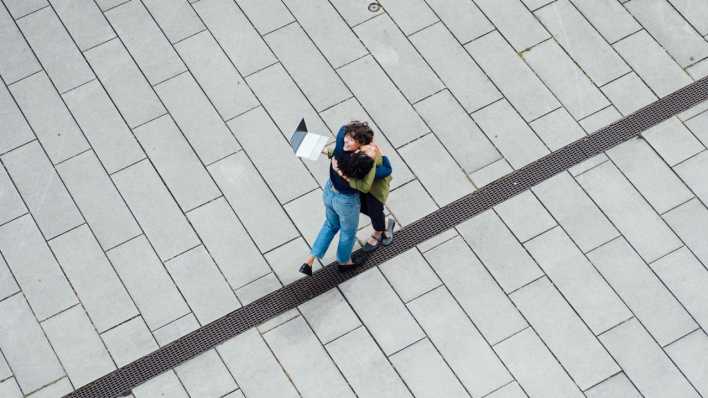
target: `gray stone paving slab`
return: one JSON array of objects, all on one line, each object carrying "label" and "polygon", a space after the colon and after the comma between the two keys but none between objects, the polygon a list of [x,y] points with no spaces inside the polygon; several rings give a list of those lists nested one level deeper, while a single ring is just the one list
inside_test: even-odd
[{"label": "gray stone paving slab", "polygon": [[331,3],[349,26],[355,26],[379,14],[384,12],[383,7],[374,12],[369,11],[367,5],[371,3],[367,0],[330,0]]},{"label": "gray stone paving slab", "polygon": [[416,102],[444,88],[443,84],[410,42],[387,15],[380,15],[353,28],[357,35],[367,47],[375,59],[406,98],[411,102]]},{"label": "gray stone paving slab", "polygon": [[535,14],[559,43],[578,64],[594,83],[600,86],[630,71],[629,67],[595,29],[568,0],[561,0],[539,10]]},{"label": "gray stone paving slab", "polygon": [[702,141],[705,146],[708,146],[708,112],[706,112],[701,114],[696,117],[689,120],[685,123],[688,128]]},{"label": "gray stone paving slab", "polygon": [[57,170],[91,228],[102,248],[106,250],[142,233],[139,227],[117,190],[92,151],[87,151],[57,166]]},{"label": "gray stone paving slab", "polygon": [[674,117],[643,132],[642,135],[668,164],[672,166],[689,158],[701,151],[705,148],[678,118]]},{"label": "gray stone paving slab", "polygon": [[41,70],[41,66],[12,18],[7,12],[5,7],[0,7],[0,55],[0,74],[7,85],[17,81],[22,78]]},{"label": "gray stone paving slab", "polygon": [[685,243],[704,265],[708,263],[708,209],[696,199],[694,199],[686,203],[669,212],[664,216],[666,221],[672,227]]},{"label": "gray stone paving slab", "polygon": [[[311,251],[306,241],[302,238],[297,238],[270,251],[263,256],[271,267],[279,280],[285,285],[306,276],[298,271],[298,267],[293,267],[293,259],[297,259],[304,258],[305,254]],[[316,260],[313,270],[321,268]]]},{"label": "gray stone paving slab", "polygon": [[600,339],[644,397],[650,398],[671,396],[672,397],[700,397],[697,393],[680,373],[674,364],[636,320],[632,319],[600,336]]},{"label": "gray stone paving slab", "polygon": [[459,225],[457,229],[500,285],[506,292],[510,292],[541,276],[542,272],[537,265],[496,214],[492,211],[488,210]]},{"label": "gray stone paving slab", "polygon": [[688,186],[704,203],[708,203],[708,171],[708,151],[703,151],[703,152],[689,159],[675,167],[675,171]]},{"label": "gray stone paving slab", "polygon": [[624,373],[619,373],[587,390],[585,392],[587,398],[638,398],[642,397]]},{"label": "gray stone paving slab", "polygon": [[[236,294],[243,305],[246,305],[276,290],[280,289],[283,285],[272,272],[271,273],[236,290]],[[291,309],[269,320],[262,323],[257,327],[260,332],[264,333],[300,315],[296,309]]]},{"label": "gray stone paving slab", "polygon": [[596,88],[584,73],[562,49],[555,41],[549,40],[538,45],[523,54],[524,59],[528,62],[531,67],[549,87],[551,91],[555,94],[571,115],[578,119],[585,117],[609,105],[609,103],[600,90]]},{"label": "gray stone paving slab", "polygon": [[[415,105],[416,109],[430,127],[440,141],[460,165],[464,171],[470,173],[502,157],[494,146],[469,116],[451,93],[446,90],[420,101]],[[400,174],[397,164],[396,177]]]},{"label": "gray stone paving slab", "polygon": [[109,251],[107,255],[134,301],[146,323],[152,331],[182,316],[190,311],[184,300],[157,256],[143,235]]},{"label": "gray stone paving slab", "polygon": [[340,285],[340,289],[352,307],[377,341],[383,351],[388,355],[400,350],[423,337],[423,332],[378,269],[372,269]]},{"label": "gray stone paving slab", "polygon": [[671,342],[697,328],[697,324],[660,280],[623,239],[619,238],[589,253],[588,257],[612,286],[643,325],[662,346]]},{"label": "gray stone paving slab", "polygon": [[547,230],[555,226],[556,222],[535,196],[530,191],[526,191],[494,207],[495,211],[520,242],[525,242]]},{"label": "gray stone paving slab", "polygon": [[211,32],[242,75],[248,75],[276,61],[272,53],[234,1],[230,0],[201,0],[193,5],[193,6]]},{"label": "gray stone paving slab", "polygon": [[708,59],[704,59],[704,60],[697,63],[685,69],[688,74],[695,80],[697,80],[703,77],[708,76]]},{"label": "gray stone paving slab", "polygon": [[637,75],[636,73],[632,72],[602,87],[603,92],[612,103],[622,114],[626,116],[643,107],[657,100],[656,96]]},{"label": "gray stone paving slab", "polygon": [[428,0],[428,4],[440,18],[450,31],[460,43],[466,43],[491,31],[495,28],[473,1],[458,0],[451,1],[441,0]]},{"label": "gray stone paving slab", "polygon": [[[403,184],[413,179],[414,177],[408,166],[401,158],[389,141],[378,126],[367,114],[360,104],[355,98],[351,98],[322,112],[321,117],[332,131],[337,133],[340,127],[354,120],[363,121],[367,121],[374,132],[374,140],[380,147],[384,155],[388,157],[394,170],[390,184],[390,188],[394,189]],[[326,172],[326,177],[328,177],[329,161],[325,162]]]},{"label": "gray stone paving slab", "polygon": [[585,136],[585,133],[578,123],[570,115],[564,108],[560,108],[531,122],[530,125],[550,150],[554,151]]},{"label": "gray stone paving slab", "polygon": [[28,396],[30,398],[53,398],[67,394],[74,390],[69,380],[65,377],[56,382],[37,391],[33,393]]},{"label": "gray stone paving slab", "polygon": [[510,297],[579,387],[584,390],[604,380],[608,377],[620,371],[618,366],[577,314],[560,293],[547,278],[542,278],[512,293]]},{"label": "gray stone paving slab", "polygon": [[[7,362],[6,361],[2,355],[0,353],[0,379],[3,380],[11,377],[12,373],[8,366]],[[3,299],[5,298],[4,296]]]},{"label": "gray stone paving slab", "polygon": [[287,73],[281,64],[276,64],[260,71],[248,77],[247,81],[281,132],[287,135],[291,134],[302,118],[306,119],[307,131],[326,136],[331,135],[327,127],[320,119],[308,99],[303,94]]},{"label": "gray stone paving slab", "polygon": [[0,107],[3,111],[0,115],[0,124],[5,126],[5,130],[0,138],[0,153],[3,153],[32,140],[35,139],[34,135],[6,86],[3,83],[0,87]]},{"label": "gray stone paving slab", "polygon": [[566,173],[562,173],[532,188],[533,192],[537,195],[543,204],[584,253],[618,236],[618,232],[573,178]]},{"label": "gray stone paving slab", "polygon": [[376,398],[380,397],[391,398],[412,398],[411,394],[392,366],[371,337],[365,328],[361,327],[326,345],[326,349],[358,397],[365,398]]},{"label": "gray stone paving slab", "polygon": [[527,243],[526,247],[538,262],[555,286],[563,295],[592,331],[597,334],[607,330],[632,316],[632,314],[625,305],[593,266],[560,228],[556,228]]},{"label": "gray stone paving slab", "polygon": [[[220,358],[216,350],[212,349],[181,364],[175,368],[175,372],[191,397],[217,398],[221,397],[237,388],[235,381]],[[197,329],[199,324],[194,316],[190,314],[158,330],[154,335],[158,343],[163,346]],[[169,328],[177,323],[177,327]]]},{"label": "gray stone paving slab", "polygon": [[98,6],[104,11],[108,10],[125,2],[125,0],[95,0]]},{"label": "gray stone paving slab", "polygon": [[535,119],[551,111],[560,105],[556,99],[527,65],[519,55],[504,39],[498,32],[493,32],[464,45],[468,52],[487,74],[505,96],[516,108],[526,120]]},{"label": "gray stone paving slab", "polygon": [[5,4],[15,19],[18,19],[24,16],[42,8],[48,5],[47,0],[4,0]]},{"label": "gray stone paving slab", "polygon": [[[360,326],[361,323],[338,289],[333,289],[301,305],[299,309],[307,321],[310,326],[323,344],[328,343]],[[335,354],[334,359],[340,364]],[[331,351],[331,346],[327,348]],[[356,386],[353,387],[357,390]]]},{"label": "gray stone paving slab", "polygon": [[416,398],[433,398],[443,396],[453,398],[469,397],[468,393],[463,387],[428,339],[423,339],[395,354],[389,358]]},{"label": "gray stone paving slab", "polygon": [[245,397],[241,391],[242,390],[236,390],[229,394],[228,394],[222,398],[245,398]]},{"label": "gray stone paving slab", "polygon": [[493,0],[475,0],[475,2],[497,28],[506,38],[516,51],[523,51],[550,37],[548,33],[539,22],[520,0],[504,0],[501,2]]},{"label": "gray stone paving slab", "polygon": [[[23,392],[29,393],[65,375],[64,371],[36,319],[22,294],[17,294],[0,302],[0,311],[3,321],[0,325],[0,346],[7,361],[13,371],[16,380]],[[30,351],[32,355],[27,355]]]},{"label": "gray stone paving slab", "polygon": [[11,378],[0,382],[0,393],[3,397],[12,398],[20,398],[23,396],[21,391],[14,378]]},{"label": "gray stone paving slab", "polygon": [[578,9],[589,21],[605,38],[608,42],[613,43],[628,35],[641,29],[641,27],[628,11],[618,1],[612,0],[571,0]]},{"label": "gray stone paving slab", "polygon": [[209,164],[237,151],[239,147],[233,136],[204,93],[199,87],[194,79],[189,73],[185,73],[161,84],[156,89],[157,93],[164,102],[171,115],[204,164]]},{"label": "gray stone paving slab", "polygon": [[526,323],[518,311],[470,249],[461,238],[455,238],[425,253],[425,257],[453,295],[457,301],[490,344],[495,344],[505,338],[526,327]]},{"label": "gray stone paving slab", "polygon": [[438,21],[438,19],[425,0],[390,0],[385,5],[386,11],[396,22],[405,35],[410,35]]},{"label": "gray stone paving slab", "polygon": [[88,0],[81,0],[77,1],[67,0],[50,0],[54,10],[75,42],[79,50],[83,51],[106,41],[116,36],[99,8],[94,1]]},{"label": "gray stone paving slab", "polygon": [[708,324],[708,292],[704,289],[708,284],[708,272],[690,251],[685,247],[682,248],[651,264],[652,268],[661,279],[698,323],[705,329]]},{"label": "gray stone paving slab", "polygon": [[438,207],[419,182],[415,180],[391,192],[386,204],[392,209],[398,223],[402,226],[409,224],[437,209]]},{"label": "gray stone paving slab", "polygon": [[294,20],[293,17],[281,1],[277,0],[237,0],[237,3],[261,35],[271,32],[278,28],[286,25]]},{"label": "gray stone paving slab", "polygon": [[206,248],[228,281],[232,288],[238,288],[270,272],[269,267],[259,252],[257,247],[228,204],[222,197],[190,212],[188,218],[202,240]]},{"label": "gray stone paving slab", "polygon": [[472,117],[513,167],[518,169],[550,152],[529,126],[516,112],[506,100],[501,100],[474,113]]},{"label": "gray stone paving slab", "polygon": [[[37,317],[43,320],[77,303],[78,301],[72,289],[32,219],[30,215],[26,215],[0,227],[0,250],[22,291]],[[36,277],[42,275],[41,279]]]},{"label": "gray stone paving slab", "polygon": [[165,115],[134,129],[134,134],[146,152],[154,166],[183,211],[187,211],[205,203],[221,195],[220,191],[170,116]]},{"label": "gray stone paving slab", "polygon": [[512,382],[492,393],[487,396],[489,398],[527,398],[527,395],[523,391],[517,382]]},{"label": "gray stone paving slab", "polygon": [[103,88],[98,81],[92,81],[67,93],[62,96],[72,114],[109,174],[145,158],[145,156],[137,141]]},{"label": "gray stone paving slab", "polygon": [[[284,371],[279,365],[272,353],[259,334],[257,330],[251,329],[217,347],[217,350],[234,376],[240,388],[248,398],[295,397],[300,396],[291,383]],[[242,359],[249,358],[248,362]]]},{"label": "gray stone paving slab", "polygon": [[[214,178],[244,226],[261,251],[265,252],[296,237],[298,233],[277,201],[243,152],[239,152],[212,165],[208,169]],[[248,191],[244,192],[242,187],[249,187]]]},{"label": "gray stone paving slab", "polygon": [[[586,132],[587,134],[591,134],[601,129],[622,118],[622,116],[613,104],[589,116],[584,118],[578,122]],[[656,100],[656,96],[648,95],[653,98],[650,102]],[[652,93],[644,85],[644,89],[650,94]]]},{"label": "gray stone paving slab", "polygon": [[202,245],[168,261],[165,265],[178,286],[201,325],[209,323],[234,310],[240,306],[233,292],[209,255]]},{"label": "gray stone paving slab", "polygon": [[265,39],[269,46],[312,104],[316,110],[323,110],[348,98],[352,95],[324,57],[320,53],[316,47],[298,24],[293,23],[266,35]]},{"label": "gray stone paving slab", "polygon": [[[6,263],[4,259],[0,255],[0,300],[4,299],[20,291],[20,289],[15,280]],[[3,366],[3,362],[0,354],[0,368],[4,367]],[[0,373],[0,377],[1,375],[4,373]]]},{"label": "gray stone paving slab", "polygon": [[708,3],[688,0],[670,0],[671,4],[681,13],[682,17],[689,21],[698,32],[702,35],[708,35]]},{"label": "gray stone paving slab", "polygon": [[187,69],[181,60],[145,7],[141,2],[130,1],[112,9],[105,14],[113,27],[137,64],[148,80],[153,86]]},{"label": "gray stone paving slab", "polygon": [[23,202],[12,181],[4,168],[0,166],[0,224],[3,224],[26,213],[27,209]]},{"label": "gray stone paving slab", "polygon": [[672,344],[666,349],[667,353],[699,393],[703,396],[708,395],[708,365],[705,364],[705,358],[708,357],[708,337],[703,330],[698,330]]},{"label": "gray stone paving slab", "polygon": [[650,262],[681,246],[679,240],[644,199],[612,163],[605,163],[577,177],[578,181],[607,216],[638,252],[646,262]]},{"label": "gray stone paving slab", "polygon": [[232,132],[249,156],[264,179],[280,202],[285,203],[317,188],[317,184],[308,171],[303,165],[302,161],[292,155],[292,149],[287,140],[281,133],[262,107],[258,107],[230,121],[228,125]]},{"label": "gray stone paving slab", "polygon": [[665,51],[646,31],[640,31],[614,44],[614,46],[626,61],[631,65],[633,69],[660,98],[692,82],[690,77]]},{"label": "gray stone paving slab", "polygon": [[316,397],[354,397],[355,395],[327,353],[305,321],[298,317],[264,334],[264,338],[300,393],[305,396]]},{"label": "gray stone paving slab", "polygon": [[366,49],[351,30],[347,26],[329,2],[324,0],[285,0],[284,3],[297,20],[314,43],[333,66],[336,68],[353,61],[368,53]]},{"label": "gray stone paving slab", "polygon": [[370,55],[338,69],[340,75],[392,144],[396,148],[428,132],[428,128],[412,107],[388,78],[380,67]]},{"label": "gray stone paving slab", "polygon": [[496,389],[510,382],[512,378],[492,349],[445,288],[438,288],[410,302],[408,306],[431,340],[454,372],[472,396],[483,396]]},{"label": "gray stone paving slab", "polygon": [[411,249],[384,263],[378,266],[381,271],[402,300],[406,303],[442,284],[419,251],[415,249]]},{"label": "gray stone paving slab", "polygon": [[10,90],[33,130],[45,149],[51,161],[55,164],[89,148],[88,143],[47,76],[42,72],[31,76],[11,86]]},{"label": "gray stone paving slab", "polygon": [[689,24],[667,0],[642,0],[629,2],[626,7],[643,26],[666,50],[683,67],[690,65],[708,56],[708,44]]},{"label": "gray stone paving slab", "polygon": [[257,106],[258,101],[214,38],[209,31],[204,31],[175,44],[175,48],[199,84],[215,107],[222,119],[227,120]]},{"label": "gray stone paving slab", "polygon": [[85,56],[116,106],[123,116],[130,127],[135,127],[159,116],[166,112],[155,93],[150,87],[144,76],[120,41],[115,39],[84,52]]},{"label": "gray stone paving slab", "polygon": [[77,305],[45,321],[42,325],[64,368],[73,385],[77,387],[82,386],[115,369],[115,366],[95,329],[81,306]]},{"label": "gray stone paving slab", "polygon": [[51,248],[91,319],[97,330],[102,332],[127,320],[139,314],[136,307],[88,227],[84,225],[55,238],[49,242]]},{"label": "gray stone paving slab", "polygon": [[193,8],[186,2],[174,2],[167,0],[145,0],[144,3],[147,9],[164,34],[170,42],[174,43],[197,33],[205,28]]},{"label": "gray stone paving slab", "polygon": [[537,335],[529,328],[528,328],[495,346],[495,350],[530,397],[555,397],[559,398],[584,397],[578,388]]},{"label": "gray stone paving slab", "polygon": [[78,49],[62,25],[61,21],[50,6],[19,20],[18,24],[29,44],[53,82],[57,89],[61,93],[93,79],[94,76]]},{"label": "gray stone paving slab", "polygon": [[152,335],[145,324],[142,318],[138,316],[103,333],[101,336],[105,344],[116,364],[120,367],[125,365],[159,348]]},{"label": "gray stone paving slab", "polygon": [[468,194],[474,190],[474,186],[452,157],[437,139],[434,134],[429,134],[400,148],[399,152],[403,158],[438,205],[443,206]]},{"label": "gray stone paving slab", "polygon": [[608,150],[607,154],[619,169],[650,204],[661,214],[690,199],[694,196],[683,183],[645,141],[637,138],[621,144]]},{"label": "gray stone paving slab", "polygon": [[188,398],[189,396],[178,379],[172,371],[160,375],[136,387],[133,391],[135,398],[166,397],[183,398]]},{"label": "gray stone paving slab", "polygon": [[477,187],[480,188],[497,179],[513,171],[512,166],[503,158],[486,166],[470,174],[470,178]]},{"label": "gray stone paving slab", "polygon": [[113,175],[114,182],[143,230],[162,260],[171,258],[197,245],[198,240],[196,235],[158,175],[155,170],[148,161],[144,160]]},{"label": "gray stone paving slab", "polygon": [[409,37],[411,41],[440,78],[468,112],[472,112],[501,98],[501,94],[461,45],[454,38],[442,23],[437,23]]}]

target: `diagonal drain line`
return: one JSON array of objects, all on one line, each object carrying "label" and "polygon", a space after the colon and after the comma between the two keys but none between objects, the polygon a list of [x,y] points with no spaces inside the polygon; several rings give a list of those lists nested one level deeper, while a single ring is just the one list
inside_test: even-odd
[{"label": "diagonal drain line", "polygon": [[392,258],[490,208],[583,161],[638,135],[643,131],[708,99],[708,76],[691,84],[586,137],[572,143],[491,183],[476,191],[447,205],[399,230],[392,245],[380,248],[369,257],[364,265],[355,271],[342,274],[331,264],[314,273],[312,277],[302,278],[226,315],[219,319],[68,394],[64,398],[114,398],[127,393],[140,384],[246,331],[335,287],[341,283],[366,270]]}]

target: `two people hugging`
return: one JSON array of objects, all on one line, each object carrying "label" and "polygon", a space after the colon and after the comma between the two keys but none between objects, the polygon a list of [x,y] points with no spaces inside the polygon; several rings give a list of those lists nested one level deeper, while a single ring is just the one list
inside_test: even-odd
[{"label": "two people hugging", "polygon": [[383,155],[380,148],[373,141],[374,134],[367,122],[352,121],[338,130],[334,149],[326,148],[322,151],[330,158],[329,178],[324,187],[323,198],[325,209],[325,220],[312,247],[310,255],[300,268],[300,272],[312,276],[312,266],[316,258],[322,259],[336,233],[340,233],[336,256],[339,271],[347,271],[361,265],[362,259],[351,259],[357,232],[360,212],[370,217],[374,231],[363,247],[364,252],[372,252],[382,245],[392,244],[395,221],[390,218],[387,226],[384,211],[384,205],[388,196],[392,170],[389,159]]}]

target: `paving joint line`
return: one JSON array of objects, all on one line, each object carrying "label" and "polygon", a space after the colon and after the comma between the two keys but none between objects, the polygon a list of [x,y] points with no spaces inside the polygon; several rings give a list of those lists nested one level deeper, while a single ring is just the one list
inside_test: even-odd
[{"label": "paving joint line", "polygon": [[470,218],[595,155],[639,135],[643,131],[708,99],[708,76],[680,89],[603,128],[490,183],[478,190],[455,201],[412,223],[398,231],[396,240],[392,245],[383,247],[369,256],[364,264],[356,270],[341,274],[334,263],[322,268],[309,277],[299,279],[252,302],[135,361],[128,364],[64,396],[68,398],[99,397],[104,398],[116,398],[148,380],[264,322],[336,287],[343,282],[414,247],[418,244],[454,227]]}]

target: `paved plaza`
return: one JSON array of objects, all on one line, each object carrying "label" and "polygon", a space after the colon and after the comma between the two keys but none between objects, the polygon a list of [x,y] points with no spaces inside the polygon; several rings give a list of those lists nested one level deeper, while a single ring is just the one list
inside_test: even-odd
[{"label": "paved plaza", "polygon": [[[331,137],[350,120],[368,120],[395,171],[386,211],[403,227],[479,188],[708,75],[708,0],[381,0],[378,8],[367,0],[1,0],[0,15],[0,398],[59,398],[303,276],[298,271],[323,221],[322,188],[328,177],[328,160],[303,161],[293,156],[287,138],[304,116],[310,131]],[[708,398],[708,102],[704,102],[593,158],[571,168],[509,200],[133,389],[132,398],[287,398],[292,397],[429,398]],[[364,242],[373,231],[367,217],[361,216],[359,239]],[[315,269],[334,261],[335,244]]]}]

